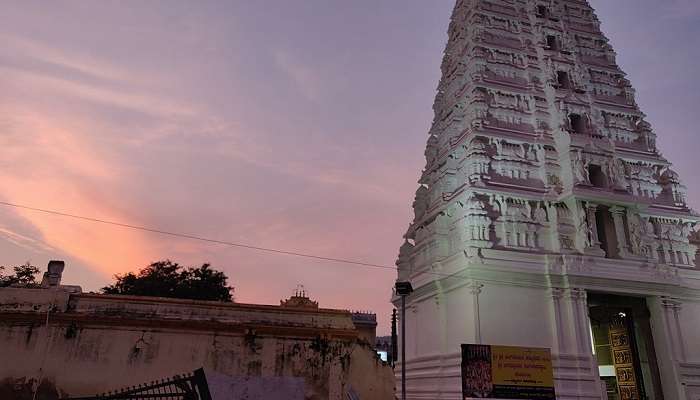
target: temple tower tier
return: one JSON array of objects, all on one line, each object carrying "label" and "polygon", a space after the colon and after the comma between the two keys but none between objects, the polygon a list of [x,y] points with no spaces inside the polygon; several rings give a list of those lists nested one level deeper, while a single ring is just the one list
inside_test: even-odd
[{"label": "temple tower tier", "polygon": [[[458,0],[452,13],[425,155],[426,161],[413,204],[414,214],[397,259],[399,281],[410,281],[415,291],[406,299],[406,365],[408,399],[462,399],[460,345],[467,343],[550,348],[553,360],[557,399],[700,399],[700,272],[696,267],[699,236],[695,231],[698,215],[687,206],[685,187],[656,146],[656,134],[635,102],[635,91],[617,64],[615,51],[602,32],[593,8],[584,0]],[[400,299],[394,295],[393,303],[400,308]],[[404,364],[397,364],[397,377]]]}]

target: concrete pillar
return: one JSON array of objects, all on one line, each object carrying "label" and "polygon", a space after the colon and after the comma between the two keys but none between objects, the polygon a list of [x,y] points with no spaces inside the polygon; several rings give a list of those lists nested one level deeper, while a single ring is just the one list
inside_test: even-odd
[{"label": "concrete pillar", "polygon": [[618,206],[614,206],[609,209],[613,219],[618,246],[618,253],[621,258],[627,258],[631,253],[629,242],[626,231],[625,222],[626,208]]},{"label": "concrete pillar", "polygon": [[592,350],[590,340],[587,305],[587,294],[584,289],[576,288],[572,288],[570,291],[570,297],[572,301],[572,308],[573,326],[575,331],[576,353],[579,354],[592,355]]},{"label": "concrete pillar", "polygon": [[679,362],[684,362],[686,359],[686,349],[681,328],[679,315],[681,311],[682,303],[676,299],[666,297],[662,297],[661,302],[664,312],[665,328],[666,328],[671,341],[674,359]]},{"label": "concrete pillar", "polygon": [[554,318],[554,331],[553,336],[557,341],[557,353],[562,354],[566,353],[568,348],[567,343],[567,336],[565,329],[565,325],[562,313],[562,299],[564,295],[564,289],[558,288],[552,288],[551,290]]},{"label": "concrete pillar", "polygon": [[647,299],[647,301],[651,317],[650,322],[652,329],[655,350],[657,358],[664,396],[664,398],[669,399],[687,400],[686,396],[681,380],[678,360],[683,357],[683,347],[679,342],[679,338],[683,336],[677,332],[681,329],[677,324],[674,310],[676,306],[681,304],[676,300],[665,297],[652,297]]},{"label": "concrete pillar", "polygon": [[412,341],[406,341],[412,344],[412,350],[410,355],[407,355],[407,359],[414,358],[419,354],[418,343],[418,336],[422,331],[419,326],[418,315],[418,307],[416,303],[412,305],[407,307],[407,312],[410,313],[410,317],[407,317],[407,322],[411,320],[411,327],[407,329],[407,334],[410,334]]},{"label": "concrete pillar", "polygon": [[482,344],[480,313],[479,296],[481,292],[484,285],[478,282],[472,282],[470,289],[470,291],[473,296],[473,305],[474,327],[474,336],[476,344]]}]

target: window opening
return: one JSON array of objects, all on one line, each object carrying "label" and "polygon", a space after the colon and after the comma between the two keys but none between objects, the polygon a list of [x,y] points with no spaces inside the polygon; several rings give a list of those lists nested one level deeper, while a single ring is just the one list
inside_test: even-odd
[{"label": "window opening", "polygon": [[607,180],[605,175],[600,165],[590,164],[588,167],[589,180],[593,186],[601,188],[607,188]]},{"label": "window opening", "polygon": [[581,115],[577,114],[570,114],[569,116],[569,120],[571,128],[572,131],[576,133],[584,133],[585,130],[584,125],[583,117]]},{"label": "window opening", "polygon": [[570,80],[567,72],[563,71],[557,71],[557,83],[559,88],[563,88],[566,89],[570,88]]}]

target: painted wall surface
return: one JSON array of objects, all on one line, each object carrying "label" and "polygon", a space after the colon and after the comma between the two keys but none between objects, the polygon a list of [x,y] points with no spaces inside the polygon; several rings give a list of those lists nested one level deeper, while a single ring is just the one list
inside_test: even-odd
[{"label": "painted wall surface", "polygon": [[[258,306],[95,295],[66,295],[59,290],[55,291],[57,301],[46,297],[47,290],[0,289],[0,347],[3,351],[0,366],[0,380],[7,384],[23,381],[43,381],[54,387],[59,394],[90,395],[189,372],[201,367],[220,375],[232,377],[297,377],[304,382],[303,399],[342,399],[351,388],[363,398],[392,399],[394,386],[392,369],[378,360],[372,348],[359,339],[348,312],[332,310],[297,310],[274,306]],[[44,303],[33,303],[36,295]]]},{"label": "painted wall surface", "polygon": [[682,328],[681,328],[685,335],[684,342],[688,345],[685,349],[686,357],[687,361],[696,361],[700,362],[700,300],[696,300],[692,301],[687,301],[682,304],[679,313],[679,320]]},{"label": "painted wall surface", "polygon": [[[485,284],[479,297],[479,304],[482,309],[480,314],[482,342],[497,345],[523,346],[530,347],[550,347],[552,342],[550,310],[546,305],[551,302],[551,296],[545,288],[532,288],[507,285],[493,285]],[[539,332],[536,336],[524,336],[522,332],[534,332]]]},{"label": "painted wall surface", "polygon": [[443,301],[446,305],[447,323],[440,328],[447,331],[446,352],[456,352],[465,341],[476,343],[475,328],[475,324],[473,311],[474,307],[474,298],[469,287],[463,286],[449,292],[445,295]]}]

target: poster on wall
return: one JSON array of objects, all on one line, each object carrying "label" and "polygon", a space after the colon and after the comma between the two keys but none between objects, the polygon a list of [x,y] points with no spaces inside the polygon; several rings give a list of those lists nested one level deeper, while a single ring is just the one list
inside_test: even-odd
[{"label": "poster on wall", "polygon": [[461,366],[463,399],[485,398],[490,399],[518,399],[541,400],[556,400],[555,395],[553,373],[550,350],[545,348],[533,348],[467,344],[462,344],[462,362]]}]

